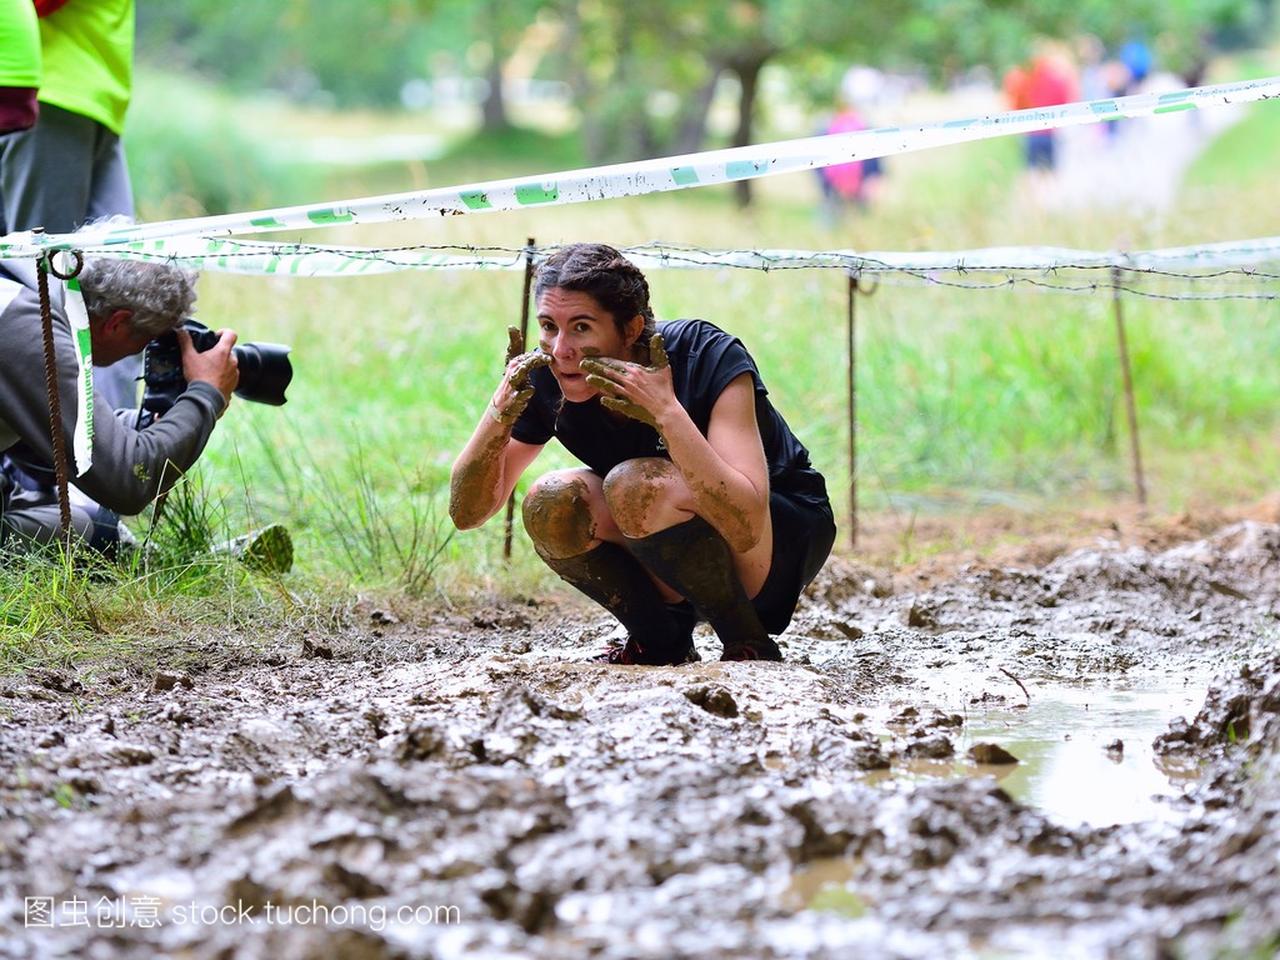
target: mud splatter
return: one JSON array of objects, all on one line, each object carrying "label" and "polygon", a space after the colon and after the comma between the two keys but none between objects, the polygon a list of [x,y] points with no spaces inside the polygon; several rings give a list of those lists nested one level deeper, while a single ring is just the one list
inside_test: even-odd
[{"label": "mud splatter", "polygon": [[[0,681],[0,952],[16,956],[433,957],[938,956],[980,952],[1040,956],[1268,955],[1280,926],[1280,663],[1276,654],[1280,526],[1241,522],[1202,539],[1154,548],[1111,541],[1025,567],[971,566],[939,580],[834,561],[811,587],[787,636],[785,664],[716,663],[714,636],[697,634],[705,662],[672,668],[609,667],[584,660],[610,622],[574,608],[507,606],[371,627],[367,609],[336,632],[262,653],[252,648],[184,664],[190,685],[101,667],[90,673],[42,673]],[[1157,752],[1203,770],[1185,792],[1165,802],[1177,816],[1099,827],[1069,824],[1015,800],[989,775],[951,776],[981,715],[996,713],[1016,730],[1027,699],[1002,668],[1024,682],[1035,706],[1053,689],[1108,690],[1222,675],[1191,720],[1168,725]],[[22,927],[26,896],[59,902],[150,898],[161,925]],[[206,925],[173,922],[177,907],[234,905],[257,921]],[[266,906],[295,908],[294,923],[263,923]],[[936,776],[915,771],[923,763],[947,767]]]}]

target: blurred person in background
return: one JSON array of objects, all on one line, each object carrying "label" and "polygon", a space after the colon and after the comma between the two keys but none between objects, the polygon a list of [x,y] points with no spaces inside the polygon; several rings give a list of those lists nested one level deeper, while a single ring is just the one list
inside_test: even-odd
[{"label": "blurred person in background", "polygon": [[[26,25],[21,47],[2,43],[0,57],[16,59],[20,53],[37,88],[37,115],[24,131],[0,137],[0,234],[42,227],[48,233],[68,233],[91,221],[114,215],[134,216],[133,197],[120,136],[131,96],[135,18],[135,0],[0,0],[0,24],[19,20]],[[140,359],[131,356],[115,366],[95,372],[95,385],[107,404],[116,409],[136,407]],[[38,15],[39,47],[31,58],[29,26]]]},{"label": "blurred person in background", "polygon": [[[881,158],[869,159],[820,168],[816,171],[821,192],[820,214],[822,223],[829,228],[835,227],[850,208],[864,211],[880,192],[884,168]],[[884,85],[883,75],[877,70],[867,67],[853,67],[844,75],[837,101],[837,111],[818,131],[824,135],[848,133],[868,129],[867,113],[877,102]]]},{"label": "blurred person in background", "polygon": [[[0,5],[0,151],[4,151],[4,143],[17,132],[29,129],[35,124],[38,113],[37,93],[40,79],[40,36],[35,8],[26,0],[4,0]],[[0,215],[0,236],[7,232]]]},{"label": "blurred person in background", "polygon": [[[1074,62],[1067,47],[1058,41],[1042,39],[1036,42],[1034,53],[1029,64],[1011,69],[1004,78],[1004,91],[1011,108],[1015,110],[1044,108],[1073,102],[1079,99],[1080,89]],[[1025,154],[1027,169],[1042,177],[1051,175],[1056,168],[1056,139],[1054,129],[1044,129],[1027,134],[1025,138]]]}]

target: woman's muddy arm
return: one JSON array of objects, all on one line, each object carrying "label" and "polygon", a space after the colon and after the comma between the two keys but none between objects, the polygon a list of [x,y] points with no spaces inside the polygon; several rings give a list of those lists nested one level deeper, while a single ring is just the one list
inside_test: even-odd
[{"label": "woman's muddy arm", "polygon": [[512,356],[518,346],[517,333],[513,327],[506,372],[467,444],[454,462],[451,473],[449,515],[457,529],[469,529],[480,526],[495,513],[510,495],[520,475],[541,449],[541,445],[527,444],[511,438],[512,428],[534,393],[529,377],[533,370],[548,363],[550,358],[537,352]]},{"label": "woman's muddy arm", "polygon": [[713,409],[707,434],[705,438],[681,406],[669,409],[658,426],[673,462],[679,470],[693,496],[696,512],[714,526],[736,552],[743,553],[755,546],[764,534],[769,504],[768,468],[756,419],[754,387],[749,373],[737,378],[722,392]]},{"label": "woman's muddy arm", "polygon": [[744,373],[733,380],[715,401],[705,438],[675,397],[669,364],[660,334],[655,334],[650,343],[651,366],[607,358],[592,358],[581,362],[588,383],[602,391],[602,405],[652,425],[662,436],[670,456],[693,496],[696,512],[714,526],[736,552],[743,553],[755,546],[765,534],[768,518],[768,468],[756,419],[754,386],[751,375]]},{"label": "woman's muddy arm", "polygon": [[455,526],[462,530],[478,527],[491,517],[509,497],[520,476],[541,450],[543,446],[528,444],[510,438],[511,427],[497,422],[486,414],[453,465],[451,472],[449,514]]}]

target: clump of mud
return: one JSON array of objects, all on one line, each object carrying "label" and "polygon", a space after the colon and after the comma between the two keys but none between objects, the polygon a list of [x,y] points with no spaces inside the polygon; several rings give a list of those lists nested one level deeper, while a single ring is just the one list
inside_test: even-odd
[{"label": "clump of mud", "polygon": [[[1108,541],[1028,566],[971,565],[939,580],[834,561],[810,589],[776,664],[718,663],[715,637],[699,632],[704,662],[671,668],[613,667],[587,660],[611,623],[515,603],[417,624],[383,610],[362,632],[307,636],[292,647],[142,676],[43,671],[0,684],[0,915],[7,931],[0,954],[20,956],[357,957],[759,957],[934,956],[969,953],[1146,956],[1271,950],[1280,919],[1280,660],[1275,655],[1280,526],[1245,521],[1198,540],[1160,549]],[[1161,821],[1098,827],[1067,825],[1017,802],[990,776],[896,777],[909,770],[965,767],[962,739],[972,711],[999,703],[1016,712],[1050,683],[1095,687],[1221,671],[1201,711],[1158,738],[1159,754],[1204,768],[1200,778]],[[50,924],[23,926],[31,898],[48,898]]]}]

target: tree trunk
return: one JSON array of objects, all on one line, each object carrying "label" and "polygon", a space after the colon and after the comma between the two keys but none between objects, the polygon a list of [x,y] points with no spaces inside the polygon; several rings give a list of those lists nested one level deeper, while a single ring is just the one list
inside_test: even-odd
[{"label": "tree trunk", "polygon": [[675,152],[679,154],[693,153],[702,149],[705,139],[709,112],[720,77],[724,70],[724,65],[712,62],[710,76],[695,94],[690,105],[681,122],[675,145]]},{"label": "tree trunk", "polygon": [[[741,90],[738,125],[732,141],[732,146],[736,147],[749,145],[752,141],[752,132],[759,77],[762,68],[771,52],[761,52],[735,59],[730,65],[740,80]],[[752,196],[751,183],[748,179],[735,182],[735,198],[740,209],[750,206]]]},{"label": "tree trunk", "polygon": [[497,0],[490,0],[488,7],[488,18],[490,26],[491,56],[487,71],[488,90],[482,105],[482,126],[484,131],[490,133],[500,133],[509,129],[510,125],[503,92],[503,70],[507,53],[498,19],[499,14]]}]

